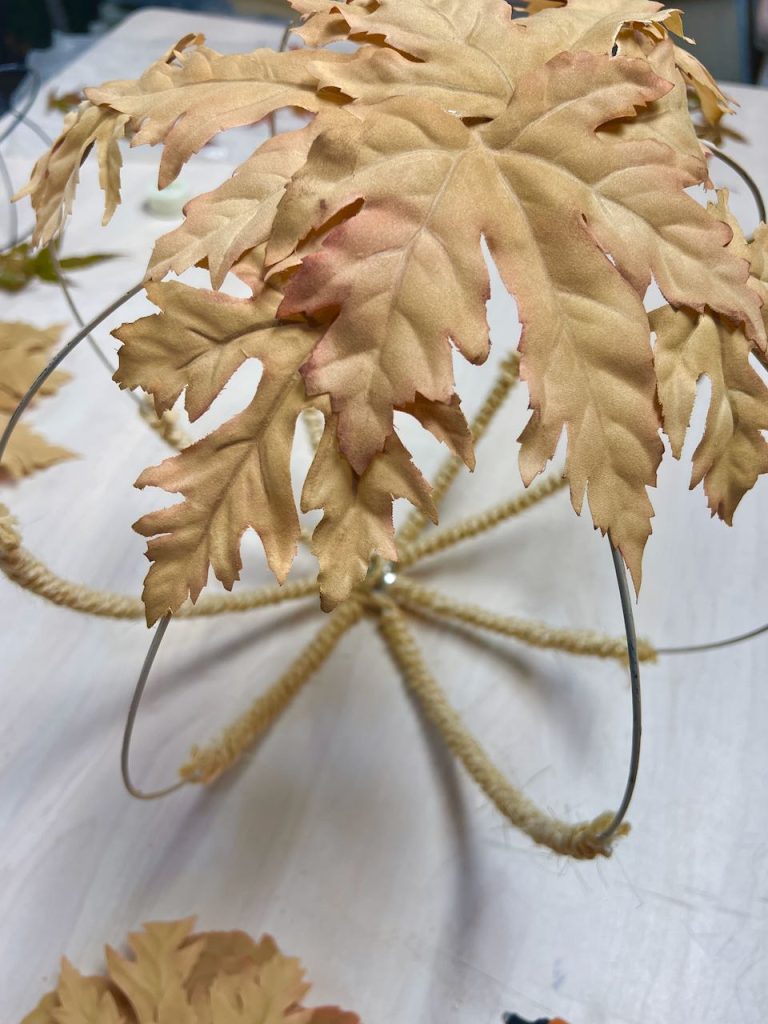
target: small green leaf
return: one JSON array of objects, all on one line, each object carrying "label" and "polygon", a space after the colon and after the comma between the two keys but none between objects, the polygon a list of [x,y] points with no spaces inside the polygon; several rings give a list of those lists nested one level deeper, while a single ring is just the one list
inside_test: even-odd
[{"label": "small green leaf", "polygon": [[70,257],[59,260],[63,270],[71,270],[85,268],[99,263],[117,258],[120,254],[112,253],[97,253],[84,256]]},{"label": "small green leaf", "polygon": [[[9,292],[19,292],[35,278],[53,284],[58,283],[58,275],[49,248],[45,248],[36,253],[32,252],[31,247],[28,242],[23,242],[0,254],[0,289]],[[119,254],[107,253],[98,253],[89,255],[64,258],[59,262],[63,271],[82,269],[115,258]]]}]

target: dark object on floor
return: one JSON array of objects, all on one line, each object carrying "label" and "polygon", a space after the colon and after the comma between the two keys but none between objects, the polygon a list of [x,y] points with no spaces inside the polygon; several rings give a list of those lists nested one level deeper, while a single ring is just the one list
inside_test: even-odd
[{"label": "dark object on floor", "polygon": [[21,61],[28,50],[34,47],[43,48],[51,45],[51,24],[45,0],[27,0],[7,3],[3,0],[0,21],[0,62]]},{"label": "dark object on floor", "polygon": [[541,1018],[535,1021],[527,1021],[516,1014],[512,1013],[505,1013],[502,1018],[502,1024],[568,1024],[560,1018],[551,1019],[547,1018]]}]

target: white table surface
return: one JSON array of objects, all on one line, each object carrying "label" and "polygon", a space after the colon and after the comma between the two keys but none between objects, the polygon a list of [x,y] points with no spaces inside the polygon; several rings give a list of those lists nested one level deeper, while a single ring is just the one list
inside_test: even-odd
[{"label": "white table surface", "polygon": [[[120,787],[118,749],[124,714],[149,637],[142,623],[99,621],[48,605],[0,578],[0,1021],[15,1024],[54,981],[61,953],[88,971],[99,967],[102,947],[145,921],[199,913],[202,927],[272,932],[286,950],[303,958],[315,983],[312,998],[355,1008],[367,1024],[491,1024],[507,1009],[529,1016],[561,1015],[575,1024],[738,1024],[768,1020],[768,638],[710,655],[665,660],[645,671],[645,742],[630,834],[609,861],[576,863],[559,860],[507,827],[419,719],[369,622],[356,629],[246,763],[210,791],[189,788],[158,804],[134,803]],[[545,653],[462,630],[415,624],[429,661],[467,721],[502,766],[534,799],[562,816],[585,818],[617,803],[624,783],[630,723],[628,684],[620,665]],[[160,492],[135,492],[131,481],[165,451],[84,345],[69,362],[75,380],[29,419],[83,457],[0,492],[23,523],[27,545],[66,577],[136,594],[147,565],[130,522],[163,500]],[[688,465],[665,464],[653,499],[657,512],[637,614],[639,630],[659,645],[708,639],[756,625],[767,618],[764,532],[768,503],[765,480],[744,501],[733,530],[710,520],[701,490],[687,492]],[[172,625],[142,710],[135,745],[135,772],[146,787],[168,781],[192,744],[210,737],[275,676],[322,621],[313,602],[236,617]],[[620,613],[608,547],[560,494],[499,531],[424,564],[418,575],[446,592],[506,612],[619,633]],[[102,232],[92,168],[86,169],[65,252],[120,251],[122,260],[77,275],[76,298],[89,318],[139,277],[161,224],[140,210],[158,155],[143,148],[127,153],[123,207]],[[214,48],[231,51],[277,42],[278,27],[155,9],[135,15],[57,78],[61,90],[134,74],[185,32],[203,29]],[[515,439],[526,416],[522,391],[482,445],[475,479],[462,478],[444,507],[444,523],[519,490]],[[767,92],[736,86],[744,143],[726,143],[768,191]],[[56,287],[39,284],[3,301],[3,319],[72,323]],[[231,172],[237,141],[183,172],[194,193],[213,186]],[[496,360],[518,337],[514,307],[497,287],[490,307]],[[22,182],[41,144],[21,127],[4,149],[15,182]],[[240,373],[202,429],[242,405],[254,380],[252,369]],[[457,366],[460,390],[476,408],[493,373]],[[148,302],[139,297],[97,332],[110,354],[117,347],[107,328],[148,312]],[[256,541],[247,541],[244,586],[268,579]],[[718,180],[733,185],[735,210],[752,225],[752,203],[737,179],[715,166]],[[41,98],[33,113],[50,132],[57,129]],[[418,448],[423,463],[436,466],[437,451]],[[260,129],[238,135],[253,145]]]}]

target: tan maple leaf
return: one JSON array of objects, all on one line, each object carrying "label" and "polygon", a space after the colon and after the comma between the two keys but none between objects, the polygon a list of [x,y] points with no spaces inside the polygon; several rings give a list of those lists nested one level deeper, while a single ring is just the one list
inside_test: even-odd
[{"label": "tan maple leaf", "polygon": [[[12,413],[25,393],[29,385],[46,366],[51,351],[59,341],[63,330],[62,323],[41,329],[25,322],[0,322],[0,413]],[[71,378],[65,371],[57,370],[48,379],[40,390],[40,396],[53,395]]]},{"label": "tan maple leaf", "polygon": [[[160,188],[166,187],[177,175],[185,162],[215,135],[227,129],[256,123],[281,107],[295,107],[314,112],[326,103],[317,93],[317,79],[308,68],[313,56],[304,51],[291,50],[281,53],[266,49],[243,55],[223,55],[202,45],[196,45],[192,50],[177,54],[174,62],[158,62],[138,80],[116,81],[85,91],[90,101],[128,115],[135,130],[133,145],[164,143],[158,182]],[[322,59],[334,64],[346,63],[346,55],[328,53]]]},{"label": "tan maple leaf", "polygon": [[[768,472],[768,445],[762,433],[768,429],[768,389],[748,361],[752,346],[741,326],[708,310],[698,313],[684,307],[676,309],[668,305],[653,312],[649,320],[656,334],[655,359],[664,426],[675,458],[680,458],[695,401],[698,381],[706,376],[712,388],[703,436],[693,456],[691,489],[702,481],[711,511],[729,523],[744,494],[753,487],[759,475]],[[755,241],[748,245],[728,207],[727,191],[720,191],[717,205],[710,204],[710,214],[731,228],[734,235],[729,247],[752,265],[753,275],[751,282],[756,291],[768,295],[768,277],[765,260],[768,232],[763,224]]]},{"label": "tan maple leaf", "polygon": [[[376,5],[369,0],[286,0],[299,16],[298,24],[294,26],[294,33],[306,44],[314,48],[323,46],[330,42],[337,42],[349,37],[349,27],[344,15],[349,9],[371,10]],[[378,45],[384,45],[383,37],[371,36],[366,41]]]},{"label": "tan maple leaf", "polygon": [[618,53],[622,56],[645,59],[660,77],[674,86],[668,93],[639,109],[634,117],[613,121],[601,131],[614,133],[626,139],[633,138],[650,140],[665,143],[675,152],[680,163],[693,180],[706,182],[708,176],[705,151],[700,142],[688,113],[688,100],[684,78],[676,63],[676,49],[669,39],[656,43],[648,37],[634,31],[626,31],[619,35],[617,42]]},{"label": "tan maple leaf", "polygon": [[[51,349],[58,343],[64,325],[55,325],[44,330],[23,322],[0,322],[0,434],[5,428],[9,419],[30,385],[47,364]],[[49,442],[40,434],[21,422],[13,433],[0,466],[0,481],[5,477],[17,479],[75,456],[71,451]],[[64,371],[55,371],[40,390],[40,396],[53,395],[70,377]]]},{"label": "tan maple leaf", "polygon": [[[254,969],[258,970],[280,952],[271,936],[263,936],[257,943],[244,931],[206,932],[200,938],[202,943],[199,950],[199,954],[185,982],[190,1001],[201,1016],[201,1008],[207,1004],[212,984],[221,975],[250,975]],[[186,941],[198,942],[197,937]]]},{"label": "tan maple leaf", "polygon": [[[414,405],[418,394],[435,403],[453,402],[454,387],[449,336],[470,362],[483,362],[489,349],[484,305],[490,295],[487,274],[479,244],[461,249],[447,242],[455,229],[455,205],[449,192],[444,204],[435,203],[425,188],[425,207],[412,211],[405,202],[398,211],[366,205],[366,210],[332,231],[318,255],[309,257],[290,283],[279,312],[286,317],[301,311],[311,315],[338,306],[341,310],[302,369],[309,395],[330,394],[343,451],[353,468],[361,475],[393,431],[393,410]],[[385,132],[391,123],[384,117],[376,122]],[[344,296],[354,296],[354,302],[344,302]],[[438,175],[437,158],[432,165]]]},{"label": "tan maple leaf", "polygon": [[[652,0],[519,0],[530,14],[539,16],[521,21],[534,39],[538,58],[545,59],[563,50],[586,49],[607,54],[625,30],[638,32],[653,40],[663,40],[668,33],[683,37],[681,11],[664,9],[663,4]],[[689,50],[675,44],[674,52],[677,68],[697,98],[706,119],[710,124],[717,124],[725,114],[732,113],[734,107],[707,70]]]},{"label": "tan maple leaf", "polygon": [[328,234],[321,251],[308,257],[288,284],[280,313],[313,315],[330,308],[339,310],[303,370],[309,394],[328,393],[339,421],[340,448],[359,474],[391,431],[392,411],[412,387],[431,399],[447,401],[452,390],[448,338],[477,361],[483,359],[488,339],[484,313],[489,283],[479,244],[483,235],[509,289],[515,294],[523,326],[522,377],[528,381],[534,413],[522,436],[521,469],[526,483],[545,467],[565,427],[568,433],[567,470],[577,511],[587,490],[594,521],[621,548],[639,586],[642,550],[650,531],[651,507],[644,488],[653,484],[661,453],[649,329],[641,298],[654,275],[668,300],[746,320],[748,333],[764,346],[759,300],[746,286],[746,267],[723,248],[731,234],[684,193],[694,182],[690,160],[650,139],[597,132],[600,127],[668,94],[671,87],[645,61],[581,54],[560,56],[521,79],[504,115],[473,129],[421,99],[405,97],[339,112],[319,131],[304,168],[295,175],[279,208],[266,259],[282,259],[303,231],[362,198],[363,210]]},{"label": "tan maple leaf", "polygon": [[97,107],[86,101],[65,117],[63,130],[53,147],[36,162],[29,183],[13,198],[18,199],[29,194],[37,217],[32,242],[43,247],[58,236],[71,209],[78,183],[80,165],[94,147],[98,156],[100,185],[105,194],[104,225],[110,220],[120,201],[120,171],[122,162],[118,141],[125,135],[128,120],[126,116],[108,108]]},{"label": "tan maple leaf", "polygon": [[[304,488],[303,506],[325,510],[315,536],[325,608],[349,594],[373,554],[392,558],[391,502],[399,493],[426,510],[427,491],[394,431],[394,412],[406,411],[472,465],[471,438],[453,385],[453,348],[480,364],[488,353],[486,244],[522,320],[521,373],[530,390],[531,417],[521,437],[520,467],[526,485],[544,468],[565,433],[572,503],[579,512],[586,494],[594,523],[619,546],[638,584],[653,511],[648,496],[662,452],[651,329],[642,301],[653,278],[672,308],[728,323],[748,347],[731,345],[733,381],[748,372],[748,350],[765,351],[764,290],[748,282],[748,263],[732,242],[732,228],[690,198],[691,186],[709,183],[706,163],[691,127],[685,88],[695,88],[708,117],[719,119],[728,103],[704,69],[671,40],[683,35],[680,13],[652,0],[532,0],[525,18],[514,19],[505,0],[294,0],[306,49],[222,57],[191,36],[134,82],[113,82],[86,93],[99,112],[77,115],[122,126],[135,144],[162,143],[161,184],[218,131],[258,120],[282,106],[298,106],[315,118],[308,128],[262,146],[229,181],[189,204],[183,225],[157,242],[148,273],[153,280],[195,265],[208,267],[215,289],[230,271],[249,284],[251,300],[232,300],[172,284],[148,286],[162,313],[123,328],[119,384],[148,390],[161,410],[183,393],[191,416],[201,415],[243,359],[258,358],[265,369],[251,406],[206,438],[138,479],[184,497],[184,502],[140,519],[153,563],[144,593],[150,622],[201,592],[210,569],[228,587],[238,578],[242,531],[256,528],[277,578],[284,579],[295,550],[298,522],[289,470],[295,422],[312,405],[326,416],[326,435]],[[54,229],[90,135],[76,119],[38,171],[31,187],[40,232]],[[727,440],[721,431],[713,436],[708,480]],[[323,48],[339,40],[351,45],[344,54]]]},{"label": "tan maple leaf", "polygon": [[[267,49],[244,55],[223,55],[203,45],[203,36],[188,35],[136,80],[117,80],[86,91],[86,101],[65,119],[63,130],[51,149],[36,164],[30,182],[15,198],[30,195],[37,216],[34,243],[44,245],[57,236],[71,208],[82,161],[95,145],[99,161],[101,185],[105,193],[105,224],[119,202],[120,166],[119,138],[130,134],[133,145],[164,143],[157,185],[164,188],[177,176],[184,163],[218,133],[229,128],[256,123],[281,107],[296,107],[313,112],[338,98],[324,98],[318,94],[316,76],[308,69],[312,54],[296,51],[280,53]],[[332,63],[344,63],[348,56],[327,51],[323,59]]]},{"label": "tan maple leaf", "polygon": [[157,410],[169,409],[184,387],[187,411],[194,420],[204,412],[237,367],[248,358],[259,358],[264,370],[255,396],[248,408],[184,451],[141,474],[137,487],[156,486],[185,496],[184,502],[145,516],[135,524],[136,531],[151,538],[147,553],[153,564],[146,581],[144,594],[149,622],[177,609],[190,596],[194,601],[207,582],[209,566],[224,585],[230,589],[241,572],[240,543],[243,532],[250,526],[260,535],[270,566],[278,579],[284,579],[294,558],[300,531],[290,476],[290,458],[296,422],[307,401],[298,370],[317,339],[314,331],[301,325],[274,325],[274,313],[280,295],[267,289],[255,300],[242,300],[173,283],[151,285],[149,292],[164,312],[120,328],[117,334],[124,343],[116,378],[123,387],[141,386],[155,397]]},{"label": "tan maple leaf", "polygon": [[[17,200],[30,195],[36,218],[33,239],[35,245],[44,246],[58,236],[70,212],[79,180],[80,166],[95,146],[98,160],[100,185],[105,194],[104,224],[108,223],[120,201],[120,171],[122,164],[119,142],[129,131],[129,117],[112,107],[96,105],[87,99],[65,117],[62,131],[51,148],[36,162],[29,182],[13,199]],[[202,37],[188,34],[150,67],[141,80],[156,79],[158,65],[171,65],[178,61],[187,47],[202,43]]]},{"label": "tan maple leaf", "polygon": [[568,0],[557,7],[542,8],[533,12],[533,17],[520,20],[517,26],[526,33],[527,51],[526,68],[566,50],[577,52],[582,50],[609,55],[621,32],[627,27],[640,31],[656,39],[664,39],[669,32],[683,37],[683,28],[680,10],[666,8],[654,0]]},{"label": "tan maple leaf", "polygon": [[303,164],[314,135],[314,123],[299,131],[285,133],[267,141],[235,173],[228,181],[211,192],[201,195],[186,205],[182,226],[160,237],[156,244],[149,263],[148,278],[158,281],[170,271],[178,275],[204,260],[209,268],[213,288],[219,288],[228,272],[242,255],[266,242],[270,236],[274,215],[287,183]]},{"label": "tan maple leaf", "polygon": [[196,1024],[194,1011],[188,1000],[185,985],[202,950],[203,941],[187,942],[196,921],[193,917],[174,922],[152,922],[145,924],[142,932],[131,933],[127,938],[132,955],[125,956],[110,947],[105,950],[109,978],[129,1003],[138,1022],[150,1022],[160,1024]]},{"label": "tan maple leaf", "polygon": [[[346,95],[371,102],[402,92],[429,100],[464,117],[494,117],[501,113],[515,87],[516,67],[523,54],[523,35],[512,27],[510,7],[502,0],[442,0],[438,3],[433,0],[380,0],[376,3],[327,4],[343,25],[337,36],[365,43],[345,64],[331,68],[320,58],[311,65],[322,87],[341,89]],[[329,22],[324,20],[322,33],[310,35],[315,19],[327,17],[320,12],[309,18],[303,31],[305,38],[326,42],[333,33],[327,29]]]},{"label": "tan maple leaf", "polygon": [[126,957],[107,946],[107,976],[85,977],[64,958],[58,988],[45,996],[21,1024],[361,1024],[358,1016],[335,1007],[305,1008],[300,1004],[309,988],[299,961],[282,955],[272,938],[264,935],[258,943],[242,932],[214,932],[193,934],[194,918],[179,921],[147,923],[142,931],[129,936],[130,952]]},{"label": "tan maple leaf", "polygon": [[324,509],[324,517],[313,532],[312,547],[318,559],[322,606],[328,611],[345,598],[366,575],[373,556],[392,561],[397,560],[392,513],[393,498],[406,498],[432,520],[437,521],[437,513],[430,496],[430,487],[413,464],[409,454],[395,434],[390,434],[382,451],[371,460],[362,475],[358,476],[339,451],[335,418],[329,417],[302,491],[302,511]]},{"label": "tan maple leaf", "polygon": [[676,57],[677,65],[697,99],[705,119],[710,125],[717,125],[726,114],[733,113],[735,108],[734,103],[721,89],[706,67],[690,52],[680,47],[676,47]]},{"label": "tan maple leaf", "polygon": [[58,990],[58,1004],[51,1012],[52,1020],[57,1024],[123,1024],[123,1018],[105,979],[98,977],[85,977],[74,968],[67,959],[63,957]]},{"label": "tan maple leaf", "polygon": [[[237,368],[250,357],[263,363],[263,373],[251,406],[200,441],[140,476],[137,487],[153,486],[184,495],[185,501],[142,517],[134,528],[149,539],[148,556],[153,563],[143,593],[149,622],[178,609],[189,596],[194,601],[207,582],[210,567],[227,589],[238,579],[241,567],[240,548],[242,533],[251,526],[260,536],[270,565],[278,579],[284,579],[295,556],[300,529],[291,480],[290,459],[297,419],[303,410],[316,403],[307,398],[298,370],[316,342],[316,331],[301,324],[274,324],[274,313],[281,296],[267,285],[253,300],[243,300],[173,282],[150,284],[147,293],[162,311],[116,330],[122,343],[116,380],[125,388],[141,387],[153,396],[158,415],[172,407],[184,390],[185,408],[193,421],[203,414]],[[314,461],[337,482],[338,490],[310,488],[312,507],[326,507],[326,516],[315,541],[321,564],[321,582],[326,607],[332,593],[337,601],[364,577],[370,555],[393,558],[392,502],[403,496],[433,516],[429,490],[401,444],[393,436],[386,456],[375,461],[358,488],[354,471],[327,458]],[[455,403],[443,413],[423,401],[414,403],[413,411],[433,432],[466,451],[470,443],[461,412]],[[353,523],[363,533],[340,545],[340,534]],[[360,497],[348,511],[338,501],[359,492]]]},{"label": "tan maple leaf", "polygon": [[750,270],[751,274],[750,283],[755,289],[763,300],[762,312],[765,328],[768,333],[768,225],[761,223],[754,232],[753,238],[749,246],[747,257],[751,265]]},{"label": "tan maple leaf", "polygon": [[303,981],[303,972],[297,960],[275,956],[264,965],[257,976],[237,975],[222,975],[213,982],[209,995],[211,1014],[211,1024],[280,1024],[289,1020],[293,1024],[309,1024],[311,1011],[299,1009],[298,1004],[310,987]]}]

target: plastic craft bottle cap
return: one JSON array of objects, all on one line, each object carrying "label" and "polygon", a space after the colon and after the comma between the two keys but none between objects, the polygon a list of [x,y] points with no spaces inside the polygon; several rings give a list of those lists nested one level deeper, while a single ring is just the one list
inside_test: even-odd
[{"label": "plastic craft bottle cap", "polygon": [[163,218],[177,218],[181,216],[184,206],[190,198],[189,188],[183,180],[178,179],[163,189],[152,188],[148,191],[144,206],[148,212],[155,216]]}]

